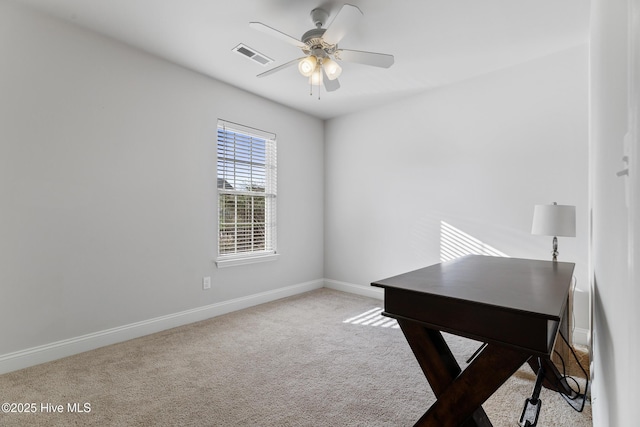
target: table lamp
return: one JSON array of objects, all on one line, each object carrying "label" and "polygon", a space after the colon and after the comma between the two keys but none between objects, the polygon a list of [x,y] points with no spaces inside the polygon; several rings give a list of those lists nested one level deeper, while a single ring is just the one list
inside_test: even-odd
[{"label": "table lamp", "polygon": [[553,255],[553,261],[557,261],[558,250],[557,236],[572,237],[576,237],[575,216],[575,206],[563,205],[559,205],[555,202],[551,205],[535,205],[534,210],[532,230],[531,233],[535,235],[553,236],[552,244],[553,248],[552,257]]}]

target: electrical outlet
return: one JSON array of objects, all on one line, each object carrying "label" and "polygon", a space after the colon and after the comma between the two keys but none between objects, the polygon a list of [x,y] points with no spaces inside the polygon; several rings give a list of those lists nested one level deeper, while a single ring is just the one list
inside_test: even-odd
[{"label": "electrical outlet", "polygon": [[203,278],[203,290],[206,290],[211,288],[211,277],[209,276],[207,276]]}]

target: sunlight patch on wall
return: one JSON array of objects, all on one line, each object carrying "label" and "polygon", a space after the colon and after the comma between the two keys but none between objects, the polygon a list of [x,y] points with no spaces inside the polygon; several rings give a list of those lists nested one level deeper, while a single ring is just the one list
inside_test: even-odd
[{"label": "sunlight patch on wall", "polygon": [[440,221],[441,225],[440,230],[440,258],[441,262],[452,260],[467,255],[483,255],[505,257],[509,257],[508,255],[500,251],[444,221]]},{"label": "sunlight patch on wall", "polygon": [[348,319],[344,320],[343,323],[358,325],[363,325],[387,328],[400,328],[395,319],[382,316],[382,308],[377,307],[357,315]]}]

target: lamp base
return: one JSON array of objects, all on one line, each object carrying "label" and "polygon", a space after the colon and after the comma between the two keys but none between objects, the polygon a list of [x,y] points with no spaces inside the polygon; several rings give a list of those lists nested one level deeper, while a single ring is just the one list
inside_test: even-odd
[{"label": "lamp base", "polygon": [[557,261],[557,256],[559,255],[558,248],[558,243],[557,238],[555,235],[553,238],[552,245],[553,249],[552,254],[552,259],[553,261]]}]

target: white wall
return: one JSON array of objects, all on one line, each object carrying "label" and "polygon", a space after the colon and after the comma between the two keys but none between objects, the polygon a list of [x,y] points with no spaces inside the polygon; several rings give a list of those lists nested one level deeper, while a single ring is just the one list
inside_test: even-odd
[{"label": "white wall", "polygon": [[512,257],[551,259],[551,237],[530,235],[533,205],[554,202],[577,205],[577,238],[559,238],[560,261],[575,261],[579,292],[576,296],[576,324],[583,334],[575,339],[585,342],[588,325],[587,237],[588,179],[588,113],[587,46],[580,46],[538,60],[482,76],[377,109],[330,120],[326,124],[325,173],[325,278],[366,287],[372,281],[435,263],[440,261],[440,221],[444,221]]},{"label": "white wall", "polygon": [[[640,303],[640,237],[639,224],[640,207],[638,161],[640,107],[640,0],[592,0],[592,8],[590,52],[591,94],[590,130],[592,238],[591,243],[592,282],[594,306],[593,365],[593,381],[592,390],[594,427],[629,427],[637,425],[637,387],[640,377],[637,359],[640,348],[640,320],[637,307]],[[618,177],[616,173],[626,167],[622,159],[626,153],[629,157],[630,178]],[[630,151],[623,151],[623,141],[629,132]],[[625,195],[625,182],[628,178],[629,198]]]},{"label": "white wall", "polygon": [[[163,61],[113,41],[0,0],[0,260],[0,324],[4,325],[0,341],[0,357],[6,354],[238,298],[314,281],[323,284],[323,122]],[[216,186],[215,164],[216,126],[218,117],[276,133],[278,138],[279,260],[272,262],[217,270],[215,266]],[[202,291],[202,276],[213,276],[212,290]]]}]

